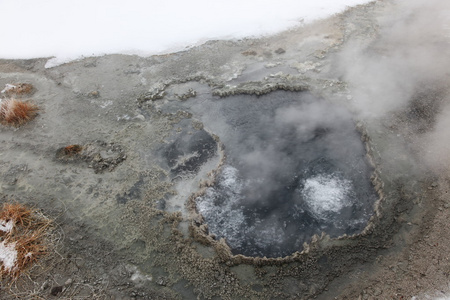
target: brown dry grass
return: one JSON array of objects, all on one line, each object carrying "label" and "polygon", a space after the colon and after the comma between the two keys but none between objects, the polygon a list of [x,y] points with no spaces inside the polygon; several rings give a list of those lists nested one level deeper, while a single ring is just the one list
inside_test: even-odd
[{"label": "brown dry grass", "polygon": [[28,208],[19,203],[4,203],[0,214],[0,220],[4,222],[12,221],[13,227],[11,231],[0,231],[0,240],[7,245],[15,244],[14,248],[17,252],[17,257],[13,268],[5,268],[2,261],[0,263],[0,278],[5,279],[16,280],[22,274],[28,270],[39,258],[47,253],[48,246],[46,242],[46,237],[52,224],[51,220],[45,217],[37,211]]},{"label": "brown dry grass", "polygon": [[[7,222],[11,220],[16,224],[18,223],[21,226],[26,226],[30,223],[31,219],[31,215],[32,213],[31,209],[19,204],[8,203],[4,203],[2,209],[0,213],[0,220]],[[0,237],[2,233],[0,230]]]},{"label": "brown dry grass", "polygon": [[70,156],[80,153],[83,148],[81,145],[73,144],[75,145],[70,145],[64,148],[64,154]]},{"label": "brown dry grass", "polygon": [[15,99],[9,99],[3,100],[0,104],[0,122],[5,125],[9,125],[17,127],[31,120],[36,116],[39,109],[35,104],[31,102],[27,102]]}]

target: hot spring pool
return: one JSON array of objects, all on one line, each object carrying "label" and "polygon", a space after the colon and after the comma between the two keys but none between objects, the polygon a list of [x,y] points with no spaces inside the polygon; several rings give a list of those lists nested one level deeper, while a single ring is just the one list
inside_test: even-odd
[{"label": "hot spring pool", "polygon": [[[228,118],[226,136],[220,136],[225,146],[227,157],[226,163],[221,169],[215,185],[208,188],[204,194],[196,199],[198,213],[202,214],[212,234],[219,238],[225,238],[234,253],[255,256],[277,257],[289,255],[303,248],[303,243],[310,241],[312,235],[324,232],[333,237],[362,231],[373,212],[373,205],[378,197],[369,179],[373,170],[366,158],[365,147],[349,112],[344,108],[314,97],[307,93],[296,93],[276,92],[257,98],[242,96],[240,100],[225,99],[219,111]],[[243,101],[253,101],[251,106]]]}]

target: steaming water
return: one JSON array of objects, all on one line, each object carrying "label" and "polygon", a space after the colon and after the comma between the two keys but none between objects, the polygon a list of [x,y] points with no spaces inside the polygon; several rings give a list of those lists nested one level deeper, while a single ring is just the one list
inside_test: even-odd
[{"label": "steaming water", "polygon": [[[349,217],[349,213],[358,208],[358,201],[352,181],[345,178],[335,173],[329,174],[314,175],[310,177],[297,179],[298,186],[292,194],[281,190],[282,203],[270,208],[270,206],[259,207],[245,190],[257,188],[259,183],[252,180],[246,180],[242,178],[240,172],[234,167],[228,165],[223,168],[217,185],[207,189],[205,195],[197,199],[197,207],[207,221],[210,231],[219,237],[225,237],[228,243],[235,253],[241,253],[252,256],[266,256],[271,257],[288,255],[302,248],[302,243],[309,240],[312,234],[321,232],[321,230],[334,233],[333,236],[345,233],[354,233],[362,229],[369,215],[368,211],[358,216]],[[252,191],[253,196],[259,191]],[[277,203],[277,198],[272,200]]]},{"label": "steaming water", "polygon": [[207,190],[205,196],[198,201],[198,209],[207,220],[215,220],[215,222],[208,223],[212,232],[222,237],[227,237],[229,244],[236,248],[241,248],[243,241],[242,235],[247,231],[244,212],[241,208],[240,204],[243,198],[241,194],[243,185],[238,176],[238,170],[230,166],[226,166],[223,170],[221,175],[221,179],[216,187]]},{"label": "steaming water", "polygon": [[331,175],[321,175],[309,178],[305,181],[303,189],[301,192],[303,198],[305,202],[311,210],[314,215],[319,218],[326,218],[328,213],[339,212],[342,208],[351,204],[351,202],[347,199],[352,190],[352,185],[351,181]]},{"label": "steaming water", "polygon": [[309,242],[313,234],[325,232],[333,237],[361,232],[373,212],[373,204],[377,197],[370,180],[372,169],[366,161],[364,147],[352,121],[351,114],[344,109],[303,93],[294,94],[278,92],[256,99],[242,96],[224,99],[216,117],[222,115],[226,118],[229,128],[220,136],[225,145],[227,164],[222,168],[215,186],[208,188],[203,196],[197,198],[197,210],[203,215],[211,233],[220,238],[225,238],[235,254],[272,257],[285,256],[302,249],[304,242]]}]

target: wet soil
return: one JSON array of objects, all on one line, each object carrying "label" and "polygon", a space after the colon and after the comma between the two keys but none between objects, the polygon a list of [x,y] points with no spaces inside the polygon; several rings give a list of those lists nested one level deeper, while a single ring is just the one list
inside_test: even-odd
[{"label": "wet soil", "polygon": [[[422,162],[420,154],[424,142],[416,136],[432,130],[440,105],[449,99],[443,96],[449,89],[448,84],[439,82],[433,93],[417,92],[409,105],[378,119],[355,119],[374,170],[371,179],[379,198],[368,225],[361,234],[331,238],[327,234],[316,235],[299,251],[282,258],[249,257],[233,254],[225,241],[210,234],[207,223],[197,212],[193,200],[214,183],[218,170],[225,162],[227,131],[219,123],[229,121],[207,109],[228,100],[230,95],[261,95],[280,90],[298,92],[307,90],[314,95],[352,110],[351,91],[334,68],[336,56],[348,42],[356,40],[369,44],[378,38],[377,19],[389,10],[389,2],[379,1],[351,9],[341,15],[270,37],[229,41],[212,41],[187,51],[160,56],[144,57],[117,55],[87,58],[49,69],[44,68],[47,58],[28,60],[0,60],[0,86],[17,83],[32,84],[34,93],[29,97],[42,109],[34,120],[18,128],[0,126],[0,194],[2,201],[14,200],[34,206],[55,221],[53,251],[25,276],[11,286],[3,279],[0,291],[2,299],[311,299],[401,299],[448,295],[450,242],[449,237],[449,168],[437,172]],[[82,150],[75,153],[63,150],[70,145],[79,145]]]}]

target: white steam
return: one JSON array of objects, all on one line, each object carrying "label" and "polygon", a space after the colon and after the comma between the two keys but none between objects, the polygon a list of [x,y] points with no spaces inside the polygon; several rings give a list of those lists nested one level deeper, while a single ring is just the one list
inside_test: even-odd
[{"label": "white steam", "polygon": [[[420,157],[429,166],[436,167],[436,170],[450,169],[450,98],[448,94],[450,79],[450,0],[400,0],[386,4],[382,16],[378,20],[378,37],[374,40],[360,38],[347,44],[340,56],[340,68],[344,78],[349,85],[352,94],[353,104],[362,119],[369,120],[393,117],[397,113],[411,111],[416,114],[405,118],[409,124],[405,126],[412,128],[421,122],[426,125],[420,127],[424,130],[414,132],[409,129],[408,135]],[[417,116],[421,111],[414,107],[414,101],[426,112],[421,116]],[[431,98],[432,93],[441,94],[435,99]]]},{"label": "white steam", "polygon": [[341,67],[344,71],[346,81],[350,83],[356,106],[364,117],[379,117],[385,114],[396,110],[407,104],[413,94],[423,85],[432,80],[438,81],[447,78],[450,67],[450,40],[449,36],[450,16],[450,2],[445,0],[407,0],[400,0],[393,8],[388,7],[390,13],[386,12],[383,18],[379,20],[379,38],[373,43],[366,45],[362,41],[349,43],[341,55]]}]

